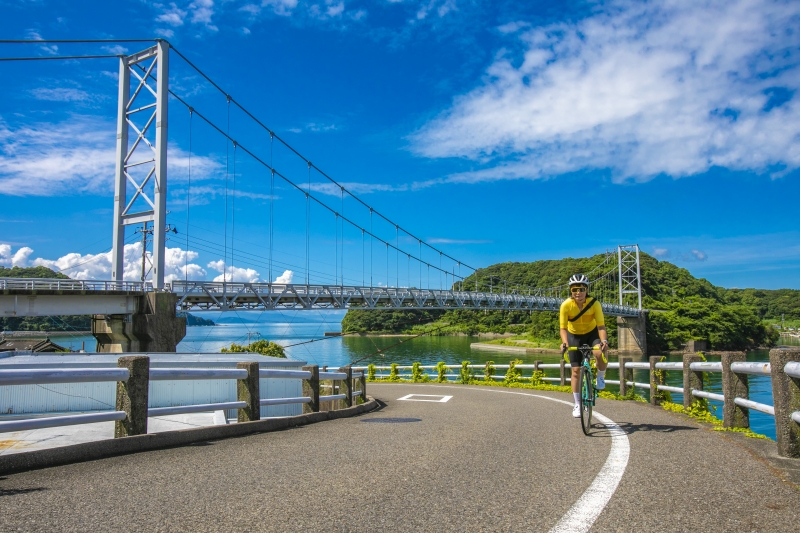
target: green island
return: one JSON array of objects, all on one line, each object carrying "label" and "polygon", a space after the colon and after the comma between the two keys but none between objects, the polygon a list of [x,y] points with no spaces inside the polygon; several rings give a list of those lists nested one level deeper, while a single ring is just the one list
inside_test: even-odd
[{"label": "green island", "polygon": [[[46,331],[50,332],[71,331],[87,332],[91,330],[91,315],[65,315],[63,316],[26,317],[0,317],[0,331]],[[0,267],[0,278],[36,278],[59,279],[72,279],[67,276],[43,266],[34,267],[16,267],[10,268]],[[177,316],[187,318],[187,326],[213,326],[216,324],[211,320],[196,316],[184,311],[178,311]]]},{"label": "green island", "polygon": [[[685,342],[691,340],[707,340],[712,351],[744,350],[775,345],[781,336],[777,328],[783,315],[785,326],[800,323],[800,291],[789,289],[768,290],[756,289],[731,289],[715,286],[705,279],[693,277],[688,270],[641,252],[641,262],[643,307],[649,310],[646,331],[648,352],[655,354],[682,350]],[[559,344],[557,312],[442,310],[419,311],[407,310],[364,310],[351,308],[342,321],[342,333],[377,335],[389,334],[476,335],[485,334],[506,335],[486,343],[531,348],[556,349]],[[465,279],[463,286],[489,292],[489,279],[504,280],[509,291],[514,287],[547,287],[563,285],[572,273],[590,271],[605,260],[604,253],[587,258],[499,263],[477,271]],[[616,348],[617,328],[614,319],[607,321],[610,345]]]}]

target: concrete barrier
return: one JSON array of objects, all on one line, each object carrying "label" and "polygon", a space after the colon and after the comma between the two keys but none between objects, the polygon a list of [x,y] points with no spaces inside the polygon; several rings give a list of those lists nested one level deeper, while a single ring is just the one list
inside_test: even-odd
[{"label": "concrete barrier", "polygon": [[784,368],[789,361],[800,361],[800,348],[784,348],[772,349],[769,354],[771,370],[778,454],[785,457],[800,457],[800,424],[792,419],[792,413],[800,410],[800,379],[789,376],[784,372]]},{"label": "concrete barrier", "polygon": [[0,455],[0,475],[30,470],[105,458],[115,456],[181,446],[197,443],[274,431],[330,420],[349,417],[370,411],[378,407],[378,403],[370,397],[366,403],[346,409],[333,411],[311,413],[283,418],[273,418],[249,422],[140,435],[123,438],[90,442],[55,448],[5,455]]}]

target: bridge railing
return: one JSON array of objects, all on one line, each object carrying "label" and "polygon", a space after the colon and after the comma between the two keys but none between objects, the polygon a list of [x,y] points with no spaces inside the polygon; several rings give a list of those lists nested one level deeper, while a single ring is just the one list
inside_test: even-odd
[{"label": "bridge railing", "polygon": [[0,290],[49,291],[114,291],[137,292],[148,292],[153,290],[152,283],[148,281],[144,282],[88,280],[62,279],[36,278],[0,278]]},{"label": "bridge railing", "polygon": [[[664,401],[664,391],[682,394],[684,407],[690,407],[698,399],[720,401],[723,405],[723,427],[728,428],[750,428],[749,411],[754,410],[774,417],[779,455],[790,457],[800,457],[800,349],[777,348],[770,351],[770,361],[758,362],[744,362],[744,354],[722,354],[722,362],[705,362],[698,354],[686,354],[681,362],[665,362],[661,356],[652,356],[648,362],[633,362],[631,357],[621,356],[619,362],[609,362],[608,368],[620,370],[620,380],[606,379],[606,384],[620,385],[620,394],[625,396],[631,388],[650,389],[650,403],[657,405]],[[772,387],[773,405],[750,400],[748,375],[770,376]],[[518,364],[514,367],[519,370],[545,371],[551,369],[559,369],[559,377],[541,377],[542,381],[556,382],[563,386],[570,382],[568,367],[562,357],[561,362],[547,364],[537,361],[532,364]],[[373,366],[374,378],[413,379],[413,365]],[[722,394],[704,390],[705,373],[722,373]],[[683,373],[683,387],[666,385],[665,372],[677,372]],[[449,380],[458,380],[461,374],[450,371],[462,369],[462,365],[444,365],[448,372],[442,376]],[[437,366],[421,364],[417,368],[431,379],[438,379],[438,372],[431,373]],[[649,383],[637,382],[632,379],[634,369],[648,371]],[[479,370],[484,370],[486,365],[476,365],[466,367],[478,377]],[[509,369],[510,365],[490,365],[497,370]],[[503,380],[507,378],[502,375],[490,375],[491,380]]]},{"label": "bridge railing", "polygon": [[[239,363],[236,368],[149,368],[149,356],[120,357],[117,368],[65,369],[20,369],[0,370],[0,387],[8,386],[111,382],[117,383],[116,409],[111,411],[7,420],[0,420],[0,433],[4,433],[100,422],[115,422],[114,438],[147,433],[147,418],[151,417],[225,410],[237,410],[239,422],[260,420],[260,407],[291,404],[304,404],[304,412],[319,412],[321,402],[328,402],[332,409],[352,406],[357,400],[366,401],[366,380],[363,372],[354,372],[348,366],[337,372],[319,372],[318,366],[307,366],[302,370],[260,369],[257,362]],[[237,380],[237,401],[162,407],[147,407],[150,381],[177,381],[182,380]],[[261,378],[302,380],[304,391],[309,391],[309,396],[260,399],[259,382]],[[331,380],[332,394],[320,395],[320,380]]]}]

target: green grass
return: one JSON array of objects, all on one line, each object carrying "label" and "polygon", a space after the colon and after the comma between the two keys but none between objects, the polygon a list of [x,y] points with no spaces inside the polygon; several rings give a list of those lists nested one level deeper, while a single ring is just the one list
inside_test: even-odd
[{"label": "green grass", "polygon": [[560,347],[560,340],[554,339],[539,339],[526,335],[516,335],[510,337],[492,340],[480,343],[483,344],[511,346],[526,348],[537,348],[558,350]]}]

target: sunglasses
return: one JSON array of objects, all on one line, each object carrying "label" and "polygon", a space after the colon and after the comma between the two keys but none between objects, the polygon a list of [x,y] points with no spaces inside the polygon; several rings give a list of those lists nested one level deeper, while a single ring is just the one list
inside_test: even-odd
[{"label": "sunglasses", "polygon": [[576,294],[574,293],[579,293],[586,292],[586,287],[575,287],[570,289],[571,293]]}]

